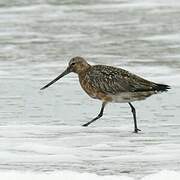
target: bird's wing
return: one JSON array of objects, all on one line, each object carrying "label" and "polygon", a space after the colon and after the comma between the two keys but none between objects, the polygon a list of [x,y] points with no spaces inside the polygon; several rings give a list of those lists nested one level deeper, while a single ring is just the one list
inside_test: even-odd
[{"label": "bird's wing", "polygon": [[109,66],[97,65],[95,66],[93,66],[87,75],[88,79],[91,83],[92,86],[100,90],[101,92],[113,94],[117,94],[123,92],[133,92],[148,91],[152,91],[154,88],[156,84],[150,81],[144,79],[134,74],[130,73],[127,71],[122,69]]}]

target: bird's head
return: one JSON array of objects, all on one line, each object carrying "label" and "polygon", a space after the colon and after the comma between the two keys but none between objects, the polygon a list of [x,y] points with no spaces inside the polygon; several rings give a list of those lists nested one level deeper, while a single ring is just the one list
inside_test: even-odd
[{"label": "bird's head", "polygon": [[79,74],[87,70],[90,66],[86,61],[84,58],[78,56],[73,58],[69,61],[69,62],[68,66],[64,72],[62,73],[57,77],[49,83],[40,89],[42,90],[48,87],[64,76],[72,72]]},{"label": "bird's head", "polygon": [[68,67],[71,73],[72,72],[73,72],[78,74],[84,71],[88,68],[90,67],[88,66],[90,66],[84,58],[78,56],[73,58],[69,61],[69,65]]}]

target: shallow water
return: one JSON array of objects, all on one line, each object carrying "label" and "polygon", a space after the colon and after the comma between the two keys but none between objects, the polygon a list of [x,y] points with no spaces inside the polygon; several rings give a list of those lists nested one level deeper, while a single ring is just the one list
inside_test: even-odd
[{"label": "shallow water", "polygon": [[[140,177],[163,169],[180,170],[180,124],[179,120],[180,114],[180,99],[179,95],[180,85],[180,35],[179,31],[180,27],[179,17],[180,13],[180,2],[176,0],[170,1],[157,0],[143,1],[113,0],[88,1],[44,1],[17,1],[5,1],[0,3],[0,79],[1,85],[0,102],[0,170],[36,171],[41,172],[61,170],[94,173],[101,175],[127,175],[133,177]],[[76,74],[69,75],[41,93],[39,89],[63,71],[69,59],[76,55],[80,55],[86,58],[93,64],[108,64],[121,67],[154,81],[171,85],[172,89],[168,92],[153,96],[145,101],[133,103],[137,110],[138,122],[141,133],[137,134],[132,134],[133,126],[132,116],[128,104],[109,104],[106,109],[104,117],[91,126],[86,128],[79,126],[98,114],[101,103],[88,97],[81,89]]]}]

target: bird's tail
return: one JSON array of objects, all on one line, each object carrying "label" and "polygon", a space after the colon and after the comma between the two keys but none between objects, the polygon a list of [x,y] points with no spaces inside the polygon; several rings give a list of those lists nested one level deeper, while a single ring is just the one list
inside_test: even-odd
[{"label": "bird's tail", "polygon": [[156,84],[155,89],[155,90],[160,92],[167,91],[168,91],[168,89],[172,88],[168,85],[162,84]]}]

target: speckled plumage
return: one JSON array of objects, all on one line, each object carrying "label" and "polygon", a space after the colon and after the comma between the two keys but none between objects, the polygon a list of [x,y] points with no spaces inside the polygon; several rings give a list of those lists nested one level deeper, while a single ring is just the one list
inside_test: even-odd
[{"label": "speckled plumage", "polygon": [[96,65],[92,66],[85,61],[85,59],[81,57],[75,57],[70,60],[68,68],[60,75],[55,79],[42,88],[40,89],[44,89],[46,88],[68,73],[73,72],[78,74],[79,80],[82,87],[89,96],[103,101],[101,110],[98,116],[91,121],[82,126],[87,126],[96,120],[100,118],[103,114],[104,109],[105,105],[109,102],[122,102],[122,103],[126,102],[130,105],[133,115],[135,128],[134,133],[139,131],[138,127],[137,129],[136,116],[135,108],[131,104],[132,101],[142,100],[158,92],[162,91],[166,91],[170,88],[168,85],[158,84],[140,77],[127,71],[123,69],[110,66],[100,65]]},{"label": "speckled plumage", "polygon": [[[83,77],[79,77],[81,85],[83,82],[90,85],[95,89],[109,96],[121,96],[121,94],[130,93],[139,94],[139,96],[149,96],[156,89],[157,85],[154,83],[146,80],[127,71],[122,69],[109,66],[99,65],[94,65],[96,66],[91,66]],[[138,93],[140,92],[145,92],[147,93]],[[83,87],[84,90],[87,87]],[[131,99],[128,100],[131,101]]]},{"label": "speckled plumage", "polygon": [[160,86],[164,86],[164,90],[169,87],[165,85],[160,85],[142,78],[123,69],[110,66],[100,65],[95,65],[89,67],[84,74],[79,76],[80,83],[83,89],[93,98],[95,98],[103,100],[104,99],[97,96],[97,92],[100,92],[108,97],[109,101],[118,102],[130,102],[138,100],[142,100],[158,92],[163,90]]}]

